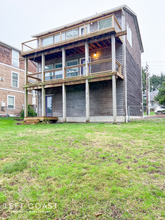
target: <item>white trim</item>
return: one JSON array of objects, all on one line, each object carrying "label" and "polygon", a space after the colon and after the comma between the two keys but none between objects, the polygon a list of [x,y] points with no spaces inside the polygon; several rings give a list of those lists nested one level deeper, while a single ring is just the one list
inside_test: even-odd
[{"label": "white trim", "polygon": [[[86,25],[87,31],[86,35],[87,34],[90,33],[90,28],[89,24]],[[79,36],[82,36],[81,31],[82,27],[84,30],[84,24],[83,26],[79,27]],[[84,32],[85,34],[85,29]],[[84,35],[84,34],[83,33],[83,35]]]},{"label": "white trim", "polygon": [[[11,95],[7,95],[7,109],[10,110],[15,110],[15,96]],[[14,97],[14,108],[8,108],[8,97]]]},{"label": "white trim", "polygon": [[[15,88],[19,89],[19,73],[12,71],[11,72],[11,85],[14,89]],[[12,76],[13,73],[18,74],[18,86],[16,87],[17,86],[13,86],[13,74]]]},{"label": "white trim", "polygon": [[[24,91],[21,91],[9,89],[3,88],[0,87],[0,90],[2,90],[14,92],[23,93],[24,95]],[[29,93],[27,94],[31,94],[33,93]]]},{"label": "white trim", "polygon": [[[80,66],[81,64],[81,60],[86,58],[84,57],[85,58],[80,58]],[[91,57],[89,55],[90,63],[91,61]],[[80,76],[81,74],[81,66],[80,68]],[[90,67],[89,65],[89,69],[90,70]],[[91,72],[89,71],[89,73]],[[89,61],[88,60],[88,62],[89,62]],[[84,65],[84,67],[85,67],[85,66]],[[83,75],[84,75],[84,74],[83,73]]]},{"label": "white trim", "polygon": [[[6,66],[20,71],[25,72],[25,70],[18,68],[15,67],[11,65],[5,64],[0,62],[0,64]],[[28,72],[30,74],[33,72]]]}]

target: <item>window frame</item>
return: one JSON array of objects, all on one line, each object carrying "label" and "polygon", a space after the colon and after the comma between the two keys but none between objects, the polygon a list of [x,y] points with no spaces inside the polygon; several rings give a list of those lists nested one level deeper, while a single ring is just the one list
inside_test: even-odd
[{"label": "window frame", "polygon": [[[12,49],[12,66],[18,67],[19,69],[19,52],[16,50]],[[17,52],[18,56],[18,58],[14,58],[13,54],[14,56],[14,52]],[[17,60],[18,61],[18,65],[15,65],[13,61],[13,60]]]},{"label": "window frame", "polygon": [[[76,59],[72,60],[66,61],[66,67],[70,67],[69,66],[67,66],[68,62],[78,61],[77,62],[77,64],[76,65],[72,65],[70,69],[72,69],[75,68],[73,67],[79,64],[78,59]],[[78,67],[74,67],[78,69],[76,70],[78,71],[73,71],[73,74],[75,72],[79,73]],[[68,75],[67,70],[69,70],[68,68],[66,71],[66,75],[67,73]],[[74,76],[70,76],[68,77],[72,77]],[[72,72],[71,71],[71,73],[72,73]],[[78,77],[78,74],[77,75]]]},{"label": "window frame", "polygon": [[[79,29],[79,36],[83,36],[85,34],[81,34],[81,29],[84,29],[84,26],[80,26]],[[90,33],[90,31],[89,24],[86,25],[86,30],[87,30],[86,34]]]},{"label": "window frame", "polygon": [[[63,72],[61,73],[57,73],[57,71],[53,72],[55,73],[55,78],[56,80],[56,75],[62,75],[62,77],[58,79],[61,79],[63,77]],[[56,68],[56,64],[57,65],[61,64],[62,67],[62,62],[58,63],[55,63],[54,65],[54,69],[56,69],[57,70],[62,68],[63,67],[59,68]],[[61,71],[63,70],[58,70]]]},{"label": "window frame", "polygon": [[[14,88],[19,88],[19,73],[14,71],[12,71],[11,74],[11,87]],[[13,73],[17,74],[18,76],[18,84],[17,82],[18,86],[17,87],[13,85]]]},{"label": "window frame", "polygon": [[[47,66],[52,66],[52,70],[51,68],[50,71],[50,72],[45,73],[45,80],[47,81],[48,80],[52,80],[53,79],[53,71],[51,73],[51,69],[52,71],[53,69],[53,64],[47,64],[46,66],[45,64],[45,68]],[[46,77],[49,77],[51,79],[46,79]],[[49,74],[49,76],[46,76],[46,74]],[[45,71],[47,71],[46,68]],[[52,76],[52,79],[51,78]]]},{"label": "window frame", "polygon": [[[83,75],[84,77],[85,73],[83,74],[81,74],[82,72],[81,66],[80,68],[80,75]],[[90,75],[90,71],[91,67],[90,69],[91,65],[90,67],[89,65],[88,72]],[[86,58],[84,57],[82,58],[80,58],[80,65],[81,65],[81,60]],[[91,57],[89,55],[89,62],[91,62]],[[83,67],[85,67],[84,65]]]},{"label": "window frame", "polygon": [[[11,110],[15,110],[15,96],[11,95],[7,95],[7,109]],[[14,99],[14,104],[13,108],[8,108],[8,97],[13,97]]]}]

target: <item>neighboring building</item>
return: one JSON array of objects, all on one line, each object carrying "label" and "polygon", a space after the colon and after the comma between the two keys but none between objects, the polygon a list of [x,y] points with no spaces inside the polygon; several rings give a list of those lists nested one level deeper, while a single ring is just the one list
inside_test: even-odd
[{"label": "neighboring building", "polygon": [[[24,106],[24,93],[23,86],[25,82],[25,72],[24,74],[25,65],[24,61],[20,61],[21,55],[21,51],[7,44],[0,41],[0,106],[0,115],[4,115],[8,114],[11,116],[15,116],[19,115]],[[36,95],[30,91],[29,96],[29,104],[35,104],[36,106]],[[31,61],[29,61],[29,73],[33,73],[36,72],[36,64]]]},{"label": "neighboring building", "polygon": [[[33,36],[32,40],[22,43],[22,55],[26,61],[30,60],[38,63],[38,73],[33,75],[27,74],[27,78],[32,77],[38,81],[34,83],[26,83],[25,87],[26,93],[30,89],[35,89],[38,93],[38,116],[57,116],[59,121],[76,122],[123,122],[127,121],[127,110],[130,105],[130,117],[142,117],[142,88],[141,65],[141,54],[143,51],[143,46],[136,14],[127,6],[123,5],[114,9],[109,10],[80,20]],[[24,72],[28,71],[28,65]],[[25,111],[25,118],[27,115],[27,111]],[[27,99],[25,103],[27,108]]]},{"label": "neighboring building", "polygon": [[155,90],[155,91],[150,92],[150,108],[154,108],[154,109],[158,107],[159,106],[159,102],[155,100],[154,101],[155,96],[157,96],[159,92],[159,90]]}]

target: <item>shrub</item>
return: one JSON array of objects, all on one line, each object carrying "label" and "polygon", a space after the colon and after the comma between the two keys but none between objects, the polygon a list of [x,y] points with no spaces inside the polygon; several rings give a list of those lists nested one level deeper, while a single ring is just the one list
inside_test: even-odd
[{"label": "shrub", "polygon": [[[35,110],[31,108],[30,103],[28,106],[28,117],[36,117],[37,115],[38,114],[34,111]],[[21,117],[24,118],[24,110],[22,110],[21,113]]]}]

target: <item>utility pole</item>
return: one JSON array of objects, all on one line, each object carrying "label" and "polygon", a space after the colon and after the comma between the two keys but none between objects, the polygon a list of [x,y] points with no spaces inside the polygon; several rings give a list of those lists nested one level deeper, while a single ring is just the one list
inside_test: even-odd
[{"label": "utility pole", "polygon": [[146,62],[146,106],[147,110],[146,108],[147,112],[147,116],[149,112],[148,109],[148,65]]},{"label": "utility pole", "polygon": [[148,115],[150,115],[150,78],[148,73]]}]

